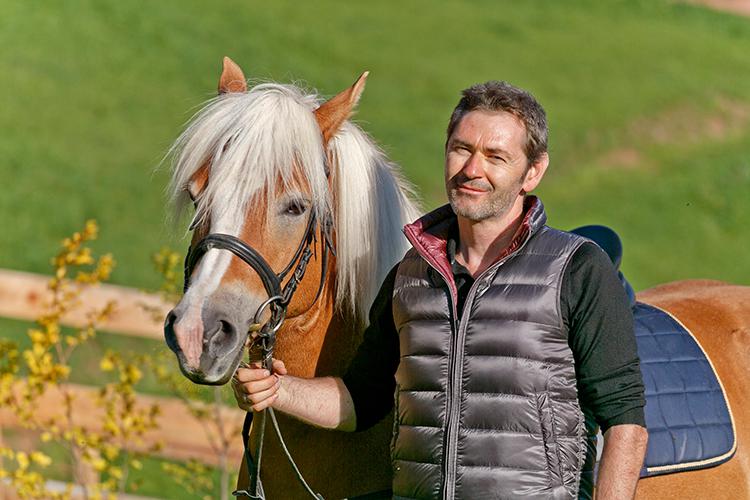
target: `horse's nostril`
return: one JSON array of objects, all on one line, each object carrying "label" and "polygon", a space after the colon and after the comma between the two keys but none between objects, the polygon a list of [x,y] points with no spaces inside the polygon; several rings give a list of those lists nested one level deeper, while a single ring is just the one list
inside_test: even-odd
[{"label": "horse's nostril", "polygon": [[172,327],[174,324],[176,319],[176,315],[172,309],[167,315],[165,319],[165,326],[167,326]]},{"label": "horse's nostril", "polygon": [[223,334],[222,336],[228,343],[233,344],[235,341],[236,334],[236,330],[232,323],[224,320],[220,320],[221,327],[221,331]]},{"label": "horse's nostril", "polygon": [[179,351],[179,347],[176,340],[176,335],[174,330],[174,326],[176,319],[176,315],[174,311],[170,311],[165,319],[164,328],[164,333],[166,342],[168,346],[175,352]]},{"label": "horse's nostril", "polygon": [[212,344],[213,345],[230,344],[234,342],[236,334],[236,329],[231,322],[222,319],[214,323],[214,328],[204,338],[204,345]]}]

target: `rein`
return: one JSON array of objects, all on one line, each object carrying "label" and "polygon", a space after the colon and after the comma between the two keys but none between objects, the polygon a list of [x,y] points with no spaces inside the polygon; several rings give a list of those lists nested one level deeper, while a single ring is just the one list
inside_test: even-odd
[{"label": "rein", "polygon": [[[184,293],[188,289],[190,277],[199,260],[209,249],[218,249],[230,251],[244,262],[259,275],[269,298],[261,304],[255,313],[247,335],[258,333],[253,343],[260,342],[263,367],[273,373],[272,362],[276,336],[286,317],[286,312],[296,290],[304,276],[309,262],[314,253],[312,248],[317,241],[317,230],[319,225],[323,240],[322,263],[320,283],[313,304],[319,299],[323,289],[327,273],[329,252],[336,256],[330,233],[331,224],[328,219],[322,224],[318,224],[315,212],[312,211],[307,224],[306,231],[293,257],[281,272],[276,274],[268,263],[260,253],[235,236],[219,233],[208,234],[193,247],[189,248],[184,267]],[[266,413],[270,414],[271,420],[284,452],[303,487],[314,499],[323,500],[322,495],[316,494],[306,482],[293,459],[283,438],[273,408],[268,407],[259,414],[259,437],[255,452],[256,462],[248,450],[248,436],[254,412],[248,412],[243,427],[243,443],[245,458],[250,484],[249,490],[237,490],[231,493],[236,497],[242,496],[260,500],[265,499],[259,479],[266,420]],[[267,323],[261,323],[263,314],[267,308],[272,315]],[[284,280],[293,268],[294,270],[286,284],[282,286]],[[241,362],[241,366],[248,367],[247,363]]]}]

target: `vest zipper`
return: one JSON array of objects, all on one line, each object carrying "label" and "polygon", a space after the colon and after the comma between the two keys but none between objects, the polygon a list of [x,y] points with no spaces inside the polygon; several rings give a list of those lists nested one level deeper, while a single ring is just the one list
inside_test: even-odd
[{"label": "vest zipper", "polygon": [[[455,496],[455,485],[457,469],[457,443],[458,425],[460,418],[460,408],[464,353],[463,346],[468,322],[467,307],[471,304],[483,277],[488,273],[498,268],[507,260],[508,256],[484,271],[474,282],[468,291],[461,317],[458,317],[457,306],[451,294],[449,298],[453,313],[451,351],[449,355],[449,377],[447,381],[447,400],[448,412],[446,416],[446,430],[444,439],[443,472],[444,481],[442,486],[443,500],[453,500]],[[440,270],[430,264],[433,269],[448,283],[447,278]]]},{"label": "vest zipper", "polygon": [[[444,273],[426,259],[425,259],[429,266],[431,267],[442,277],[449,289],[449,301],[452,312],[452,318],[451,325],[452,329],[451,350],[448,354],[449,364],[449,376],[447,382],[447,400],[446,402],[447,410],[445,425],[445,433],[443,439],[443,469],[442,500],[453,500],[455,491],[450,485],[455,482],[455,455],[451,461],[451,456],[456,454],[451,453],[454,446],[454,440],[451,440],[451,427],[458,424],[453,424],[451,416],[453,412],[453,402],[452,394],[454,390],[453,378],[453,374],[456,370],[457,346],[456,340],[458,336],[459,322],[457,310],[457,305],[450,290],[450,282]],[[450,474],[452,468],[454,473]]]},{"label": "vest zipper", "polygon": [[460,416],[460,408],[462,384],[465,335],[468,321],[467,306],[471,305],[481,277],[472,284],[467,294],[462,313],[454,329],[455,333],[452,344],[453,354],[450,358],[450,372],[448,391],[448,403],[449,411],[447,417],[446,444],[445,451],[446,455],[444,476],[445,480],[443,491],[443,500],[451,500],[455,498],[455,486],[457,471],[457,444]]}]

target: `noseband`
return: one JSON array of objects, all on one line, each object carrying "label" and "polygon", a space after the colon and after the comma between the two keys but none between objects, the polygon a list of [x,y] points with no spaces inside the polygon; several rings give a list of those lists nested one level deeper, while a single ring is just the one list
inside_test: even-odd
[{"label": "noseband", "polygon": [[[212,233],[207,235],[194,246],[189,248],[184,267],[184,292],[188,290],[190,278],[195,267],[204,254],[212,249],[228,250],[252,268],[260,278],[268,296],[255,312],[247,335],[257,333],[256,340],[260,343],[263,367],[271,373],[276,334],[286,317],[286,313],[293,296],[304,276],[309,262],[314,253],[312,248],[317,242],[318,225],[324,242],[322,246],[322,265],[320,281],[313,304],[317,301],[322,292],[327,272],[329,251],[336,256],[331,237],[331,223],[327,216],[323,224],[318,224],[315,211],[311,210],[305,233],[292,258],[280,273],[275,273],[264,257],[256,250],[237,237],[221,233]],[[250,490],[235,490],[232,495],[260,499],[264,498],[259,482],[259,477],[266,418],[266,409],[259,414],[260,432],[254,460],[249,452],[248,439],[253,413],[248,411],[243,428],[243,441],[246,463],[250,480]],[[290,454],[281,434],[273,409],[268,407],[272,422],[283,449],[298,478],[304,487],[313,498],[322,500],[322,496],[315,493],[305,481]],[[271,314],[269,321],[262,323],[262,316],[267,308]],[[294,268],[292,275],[283,286],[283,281]]]}]

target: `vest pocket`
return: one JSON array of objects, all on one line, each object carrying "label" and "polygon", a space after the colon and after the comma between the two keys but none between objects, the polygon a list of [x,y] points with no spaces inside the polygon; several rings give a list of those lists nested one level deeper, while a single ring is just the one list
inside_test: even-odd
[{"label": "vest pocket", "polygon": [[557,434],[555,430],[554,418],[548,393],[545,392],[536,394],[536,403],[542,435],[547,470],[550,477],[551,485],[555,486],[564,484],[560,461],[557,448]]},{"label": "vest pocket", "polygon": [[398,437],[400,426],[399,407],[400,389],[400,385],[396,383],[396,387],[394,391],[394,410],[393,421],[390,445],[390,452],[392,472],[395,474],[399,471],[399,467],[397,465],[397,457],[396,444]]}]

